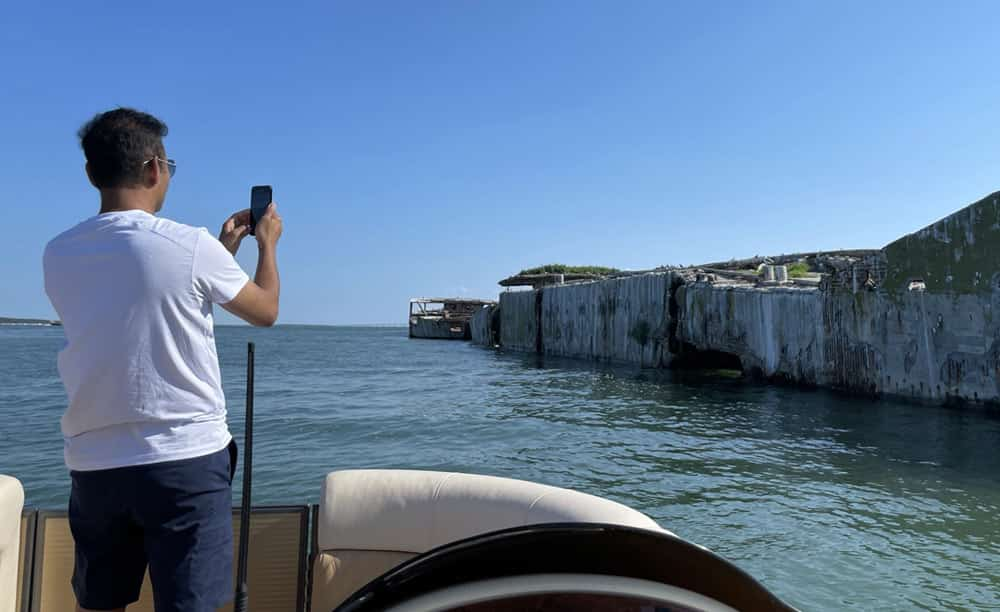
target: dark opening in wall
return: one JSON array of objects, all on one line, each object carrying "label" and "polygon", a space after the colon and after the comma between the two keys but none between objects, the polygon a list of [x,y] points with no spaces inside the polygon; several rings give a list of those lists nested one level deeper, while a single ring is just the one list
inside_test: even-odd
[{"label": "dark opening in wall", "polygon": [[501,343],[501,323],[502,319],[499,306],[499,304],[493,308],[489,328],[489,341],[492,346],[498,347]]},{"label": "dark opening in wall", "polygon": [[670,365],[674,369],[716,369],[743,370],[740,358],[736,354],[712,350],[700,350],[690,343],[683,342],[677,355]]},{"label": "dark opening in wall", "polygon": [[679,311],[679,302],[677,296],[677,290],[685,283],[681,276],[671,276],[671,281],[668,290],[668,327],[667,331],[668,343],[668,350],[672,353],[676,354],[680,352],[680,343],[677,338],[677,330],[680,318]]}]

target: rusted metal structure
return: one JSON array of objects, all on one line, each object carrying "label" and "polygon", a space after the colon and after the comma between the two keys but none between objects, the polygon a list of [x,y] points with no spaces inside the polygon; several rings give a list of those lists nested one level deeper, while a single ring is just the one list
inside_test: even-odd
[{"label": "rusted metal structure", "polygon": [[447,339],[466,340],[471,339],[470,320],[476,311],[486,306],[495,305],[496,301],[464,298],[415,298],[410,300],[409,313],[409,337],[414,338]]}]

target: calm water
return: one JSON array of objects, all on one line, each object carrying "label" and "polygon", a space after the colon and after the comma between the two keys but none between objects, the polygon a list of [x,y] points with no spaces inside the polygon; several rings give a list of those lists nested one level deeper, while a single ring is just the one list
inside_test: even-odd
[{"label": "calm water", "polygon": [[[735,561],[791,603],[808,610],[873,609],[1000,609],[1000,420],[992,414],[850,399],[831,394],[752,385],[733,378],[602,367],[584,363],[494,352],[459,342],[408,340],[405,329],[290,327],[260,330],[220,327],[217,336],[233,433],[242,439],[245,342],[255,340],[258,355],[254,503],[316,503],[322,477],[330,470],[360,467],[396,467],[467,471],[533,480],[609,497],[647,513],[664,526]],[[0,328],[0,472],[14,474],[25,483],[29,505],[52,508],[64,506],[68,490],[57,423],[66,399],[55,370],[55,354],[63,341],[59,328]]]}]

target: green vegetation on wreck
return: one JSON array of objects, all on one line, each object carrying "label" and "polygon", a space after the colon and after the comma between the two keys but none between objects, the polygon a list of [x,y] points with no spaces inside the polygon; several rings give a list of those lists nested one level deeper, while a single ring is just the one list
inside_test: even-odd
[{"label": "green vegetation on wreck", "polygon": [[[799,261],[786,266],[788,275],[791,278],[800,278],[806,276],[810,273],[810,268],[807,262]],[[762,266],[757,266],[759,267],[739,270],[739,272],[761,275]]]},{"label": "green vegetation on wreck", "polygon": [[605,276],[613,274],[620,273],[620,269],[600,266],[570,266],[562,264],[550,264],[523,270],[518,275],[560,274],[589,274]]},{"label": "green vegetation on wreck", "polygon": [[800,261],[787,266],[787,273],[790,278],[800,278],[805,276],[810,273],[809,265],[805,262]]}]

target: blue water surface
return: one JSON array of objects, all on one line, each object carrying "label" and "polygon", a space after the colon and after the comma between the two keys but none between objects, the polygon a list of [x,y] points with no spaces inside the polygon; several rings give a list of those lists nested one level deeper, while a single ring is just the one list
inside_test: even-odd
[{"label": "blue water surface", "polygon": [[[279,326],[271,329],[220,327],[216,333],[233,434],[242,441],[246,343],[254,340],[257,351],[254,472],[255,504],[317,503],[321,478],[331,469],[389,467],[466,471],[532,480],[608,497],[648,513],[663,526],[736,562],[789,602],[806,610],[1000,609],[1000,419],[988,410],[962,410],[850,398],[830,393],[757,385],[720,373],[678,373],[607,366],[489,350],[462,342],[410,340],[404,328]],[[56,372],[55,357],[63,342],[61,328],[0,326],[0,470],[23,480],[29,506],[63,508],[69,495],[59,425],[66,397]]]}]

